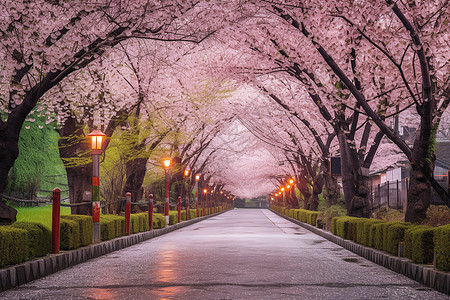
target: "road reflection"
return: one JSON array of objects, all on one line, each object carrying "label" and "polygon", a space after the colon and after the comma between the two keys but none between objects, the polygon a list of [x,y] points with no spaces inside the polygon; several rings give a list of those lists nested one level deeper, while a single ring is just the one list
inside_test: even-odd
[{"label": "road reflection", "polygon": [[[156,276],[156,281],[160,283],[174,284],[180,281],[179,274],[177,267],[179,265],[177,260],[181,258],[177,255],[180,254],[173,248],[177,246],[170,243],[165,245],[161,249],[161,251],[158,255],[159,259],[157,261],[156,274],[148,274],[151,276]],[[155,290],[155,294],[157,294],[160,299],[179,299],[181,294],[184,287],[178,286],[166,286],[168,287],[159,288]]]}]

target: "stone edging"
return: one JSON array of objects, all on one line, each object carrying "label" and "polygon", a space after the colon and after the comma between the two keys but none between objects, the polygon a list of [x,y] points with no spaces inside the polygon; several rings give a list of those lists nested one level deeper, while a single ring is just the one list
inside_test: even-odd
[{"label": "stone edging", "polygon": [[406,276],[425,285],[442,293],[449,295],[450,293],[450,273],[436,270],[430,267],[414,263],[409,259],[395,256],[379,250],[356,243],[350,240],[346,240],[327,231],[318,228],[309,224],[304,223],[270,209],[274,213],[292,222],[297,224],[306,229],[350,251],[375,263],[396,272]]},{"label": "stone edging", "polygon": [[18,265],[8,267],[0,270],[0,292],[4,291],[51,274],[89,260],[133,245],[144,241],[196,223],[225,212],[225,211],[197,218],[163,228],[120,237],[110,240],[69,251],[65,251],[58,254],[50,254],[45,257],[38,258]]}]

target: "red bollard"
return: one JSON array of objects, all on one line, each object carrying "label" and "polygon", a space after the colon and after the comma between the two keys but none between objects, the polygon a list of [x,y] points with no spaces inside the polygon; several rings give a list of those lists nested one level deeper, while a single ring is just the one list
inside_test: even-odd
[{"label": "red bollard", "polygon": [[149,223],[149,230],[153,230],[153,211],[154,207],[153,200],[153,194],[150,194],[149,197],[148,215]]},{"label": "red bollard", "polygon": [[185,199],[186,203],[185,207],[186,211],[186,215],[185,220],[189,220],[190,219],[189,204],[189,198],[187,198]]},{"label": "red bollard", "polygon": [[179,196],[178,199],[178,223],[182,222],[181,221],[181,196]]},{"label": "red bollard", "polygon": [[60,243],[60,189],[56,187],[53,191],[52,215],[52,253],[59,253]]},{"label": "red bollard", "polygon": [[131,194],[132,193],[128,192],[126,194],[126,201],[125,214],[125,218],[126,224],[125,222],[126,227],[126,231],[125,234],[128,235],[130,234],[130,222],[131,204]]}]

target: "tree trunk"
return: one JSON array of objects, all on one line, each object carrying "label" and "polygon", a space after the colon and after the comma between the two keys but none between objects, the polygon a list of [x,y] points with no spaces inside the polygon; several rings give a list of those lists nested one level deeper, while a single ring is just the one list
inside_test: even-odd
[{"label": "tree trunk", "polygon": [[[70,203],[75,204],[87,201],[91,201],[92,185],[92,164],[89,151],[89,147],[85,137],[83,129],[84,125],[82,123],[78,123],[76,119],[70,116],[65,122],[59,132],[60,138],[58,142],[60,157],[65,167],[68,180]],[[80,206],[75,206],[71,208],[71,214],[91,215],[92,207],[89,205],[84,205]],[[86,164],[86,160],[91,162]]]},{"label": "tree trunk", "polygon": [[367,187],[369,182],[368,177],[362,175],[356,150],[352,152],[348,149],[347,137],[341,130],[338,134],[338,138],[341,156],[341,167],[343,188],[346,206],[348,216],[361,217],[369,218],[371,214],[370,197],[370,189]]},{"label": "tree trunk", "polygon": [[[89,164],[80,166],[72,167],[66,167],[66,171],[68,180],[70,203],[73,204],[84,202],[91,202],[92,184],[92,163]],[[83,205],[79,206],[75,206],[71,207],[71,214],[87,215],[91,215],[92,209],[91,205]]]},{"label": "tree trunk", "polygon": [[325,189],[324,196],[327,206],[329,206],[336,205],[340,196],[340,188],[337,182],[337,178],[333,176],[331,176],[330,163],[329,159],[325,158],[321,165],[322,170],[323,174],[323,180]]},{"label": "tree trunk", "polygon": [[311,197],[310,202],[309,210],[316,211],[318,210],[319,200],[319,195],[322,193],[323,189],[323,175],[319,174],[318,174],[317,178],[314,180],[313,187],[313,192]]},{"label": "tree trunk", "polygon": [[[4,192],[7,186],[8,182],[8,174],[19,154],[18,143],[19,136],[9,129],[7,124],[2,123],[0,130],[0,193]],[[8,206],[0,200],[0,224],[10,224],[16,221],[16,217],[17,211],[13,208]]]},{"label": "tree trunk", "polygon": [[[123,191],[123,197],[127,192],[131,192],[131,201],[136,202],[142,198],[143,194],[142,186],[147,169],[146,166],[148,158],[136,158],[126,163],[126,180]],[[120,203],[119,210],[120,211],[125,207],[124,203]]]}]

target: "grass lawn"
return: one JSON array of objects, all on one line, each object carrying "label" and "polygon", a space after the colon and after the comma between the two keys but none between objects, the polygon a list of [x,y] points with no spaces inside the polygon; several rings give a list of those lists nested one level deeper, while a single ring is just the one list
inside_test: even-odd
[{"label": "grass lawn", "polygon": [[[47,227],[47,228],[51,229],[52,225],[52,205],[44,205],[46,206],[34,207],[21,207],[13,206],[18,211],[17,216],[17,221],[35,222],[40,223]],[[60,215],[71,215],[70,207],[60,207]]]}]

